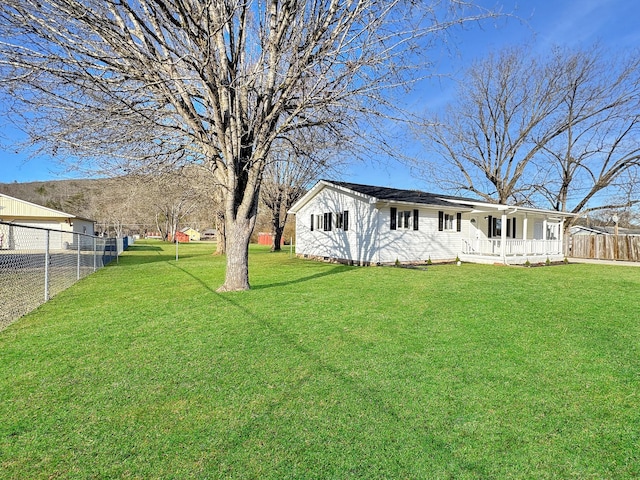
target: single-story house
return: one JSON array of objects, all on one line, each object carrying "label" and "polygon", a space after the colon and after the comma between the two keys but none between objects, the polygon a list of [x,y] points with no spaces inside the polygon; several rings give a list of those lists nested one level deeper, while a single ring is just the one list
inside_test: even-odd
[{"label": "single-story house", "polygon": [[215,240],[217,235],[217,231],[215,229],[209,228],[202,231],[201,238],[203,240]]},{"label": "single-story house", "polygon": [[196,230],[190,227],[186,227],[182,229],[181,228],[180,232],[188,236],[190,242],[191,241],[200,241],[201,237],[201,233]]},{"label": "single-story house", "polygon": [[[569,229],[570,235],[616,235],[616,229],[614,226],[595,226],[589,227],[582,225],[574,225]],[[619,227],[617,230],[617,235],[640,235],[640,228],[631,228]]]},{"label": "single-story house", "polygon": [[467,262],[517,264],[564,260],[563,241],[564,220],[573,214],[526,207],[490,203],[475,199],[422,192],[325,180],[321,180],[290,208],[290,213],[296,214],[296,252],[299,256],[359,264],[389,264],[397,261],[405,263],[460,260]]},{"label": "single-story house", "polygon": [[[50,235],[50,248],[65,248],[65,242],[69,244],[72,236],[64,233],[79,233],[95,236],[95,221],[39,205],[0,193],[0,221],[23,226],[37,227],[57,231]],[[28,243],[21,246],[21,236],[16,235],[9,226],[3,224],[0,233],[2,237],[2,248],[17,249],[30,248],[30,246],[44,244],[45,230],[33,230],[29,240],[23,240]]]},{"label": "single-story house", "polygon": [[569,231],[570,235],[607,235],[608,233],[604,228],[600,227],[589,227],[582,225],[575,225],[570,227]]}]

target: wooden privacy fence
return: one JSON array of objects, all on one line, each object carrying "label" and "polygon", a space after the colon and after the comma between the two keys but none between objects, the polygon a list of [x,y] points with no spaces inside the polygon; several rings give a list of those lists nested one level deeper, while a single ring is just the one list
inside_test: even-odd
[{"label": "wooden privacy fence", "polygon": [[640,235],[573,235],[570,240],[570,256],[581,258],[632,261],[640,261]]}]

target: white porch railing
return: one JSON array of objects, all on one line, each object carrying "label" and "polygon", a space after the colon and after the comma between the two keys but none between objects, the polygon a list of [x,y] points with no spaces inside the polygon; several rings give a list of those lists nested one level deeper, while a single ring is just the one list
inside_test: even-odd
[{"label": "white porch railing", "polygon": [[499,256],[503,255],[510,256],[543,255],[556,255],[562,253],[562,245],[560,240],[533,240],[511,239],[504,241],[504,253],[502,250],[502,240],[498,239],[478,239],[474,240],[463,240],[462,253],[467,254],[480,255]]}]

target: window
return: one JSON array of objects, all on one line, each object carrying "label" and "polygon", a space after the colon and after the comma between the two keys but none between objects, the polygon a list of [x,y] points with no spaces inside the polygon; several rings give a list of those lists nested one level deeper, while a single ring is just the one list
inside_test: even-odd
[{"label": "window", "polygon": [[462,215],[460,211],[454,214],[446,213],[442,211],[439,211],[438,220],[438,231],[454,231],[461,232],[461,219]]},{"label": "window", "polygon": [[391,214],[390,229],[392,230],[401,229],[405,230],[408,229],[419,230],[419,212],[417,209],[411,210],[407,210],[399,211],[395,208],[391,207]]},{"label": "window", "polygon": [[493,227],[492,236],[499,237],[502,235],[502,219],[500,218],[494,217],[493,220]]},{"label": "window", "polygon": [[331,212],[326,212],[322,215],[324,215],[324,231],[331,231],[332,229],[332,216],[333,216]]},{"label": "window", "polygon": [[321,214],[311,214],[310,225],[310,231],[330,231],[334,228],[339,229],[348,230],[349,222],[348,211],[346,211],[336,213],[332,212],[325,212]]},{"label": "window", "polygon": [[411,226],[411,220],[412,212],[407,210],[408,211],[398,211],[397,214],[397,228],[400,229],[409,229]]},{"label": "window", "polygon": [[[497,217],[488,216],[488,238],[497,237],[501,237],[503,225],[502,224],[502,219]],[[516,238],[517,228],[516,218],[506,218],[506,238]]]},{"label": "window", "polygon": [[335,225],[337,229],[349,230],[348,229],[348,211],[344,210],[346,211],[340,212],[335,213],[336,219],[336,223]]},{"label": "window", "polygon": [[444,215],[444,230],[453,230],[454,226],[454,219],[453,215],[446,213]]}]

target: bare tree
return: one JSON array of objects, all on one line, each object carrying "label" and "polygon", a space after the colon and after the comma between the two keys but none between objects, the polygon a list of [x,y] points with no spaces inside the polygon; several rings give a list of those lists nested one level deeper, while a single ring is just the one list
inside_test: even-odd
[{"label": "bare tree", "polygon": [[266,165],[261,191],[261,201],[269,213],[271,222],[272,244],[271,251],[281,251],[282,236],[287,221],[289,208],[307,191],[308,187],[318,179],[320,175],[327,172],[338,165],[340,157],[338,153],[340,143],[335,136],[329,138],[316,135],[317,132],[308,132],[303,136],[300,132],[296,132],[292,138],[282,139],[274,144],[270,152],[269,159]]},{"label": "bare tree", "polygon": [[333,0],[218,0],[8,0],[0,3],[0,77],[5,88],[27,114],[20,119],[33,140],[65,154],[103,156],[127,160],[122,168],[176,166],[182,162],[213,162],[218,183],[224,186],[227,263],[226,276],[220,291],[248,289],[248,243],[255,223],[261,182],[273,140],[294,130],[329,127],[358,130],[365,115],[386,114],[392,106],[384,98],[395,87],[406,86],[437,33],[464,22],[495,15],[470,3],[458,1],[359,0],[344,2]]},{"label": "bare tree", "polygon": [[[576,213],[592,211],[596,209],[619,209],[628,207],[639,201],[637,176],[640,164],[640,90],[638,70],[640,66],[640,56],[621,59],[596,50],[577,52],[565,67],[567,87],[562,106],[566,129],[544,146],[537,166],[549,169],[548,181],[535,187],[554,209]],[[606,189],[608,193],[606,202],[593,207],[588,207],[589,201]]]},{"label": "bare tree", "polygon": [[187,171],[178,171],[157,176],[145,176],[145,184],[148,189],[155,210],[156,224],[164,239],[170,241],[175,241],[176,235],[183,220],[196,210],[199,202],[198,188],[199,168],[194,169],[184,169]]},{"label": "bare tree", "polygon": [[208,213],[206,216],[210,224],[214,226],[216,230],[216,255],[222,255],[226,253],[225,217],[224,186],[218,183],[216,179],[216,166],[211,162],[203,162],[202,168],[196,170],[196,175],[198,180],[193,182],[197,187],[199,199],[199,209],[206,209]]},{"label": "bare tree", "polygon": [[[590,199],[600,191],[615,184],[615,180],[626,170],[638,166],[637,145],[633,142],[638,126],[638,98],[640,84],[638,76],[638,56],[624,62],[606,61],[598,48],[587,51],[573,51],[556,49],[546,58],[531,57],[521,49],[504,51],[473,66],[464,79],[456,102],[450,107],[446,116],[430,124],[426,135],[450,168],[430,170],[447,188],[471,192],[489,201],[525,203],[537,203],[541,194],[556,209],[577,212],[583,210]],[[581,198],[576,197],[578,190],[584,191]]]}]

